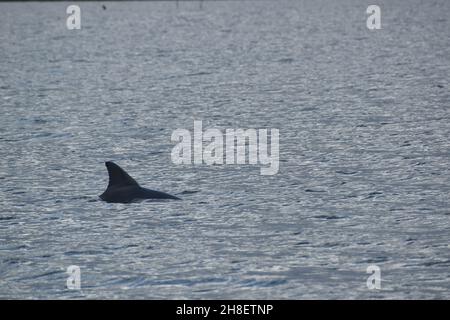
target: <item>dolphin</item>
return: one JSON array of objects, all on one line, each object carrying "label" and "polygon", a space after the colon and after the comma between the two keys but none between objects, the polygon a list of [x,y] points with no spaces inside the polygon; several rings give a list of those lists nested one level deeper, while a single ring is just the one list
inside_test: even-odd
[{"label": "dolphin", "polygon": [[128,203],[136,200],[147,199],[172,199],[179,200],[181,199],[166,193],[152,190],[141,187],[137,182],[120,167],[114,163],[109,161],[104,163],[108,171],[109,177],[109,183],[106,190],[99,197],[104,201],[112,203]]}]

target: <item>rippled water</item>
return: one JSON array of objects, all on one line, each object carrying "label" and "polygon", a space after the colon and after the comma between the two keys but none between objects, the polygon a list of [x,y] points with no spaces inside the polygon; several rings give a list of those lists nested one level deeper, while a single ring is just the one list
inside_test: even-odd
[{"label": "rippled water", "polygon": [[[365,1],[202,2],[158,3],[145,2],[113,3],[81,3],[82,30],[66,30],[66,3],[0,3],[0,298],[369,298],[450,298],[450,171],[450,80],[449,1],[377,1],[382,11],[382,30],[371,31],[366,28]],[[193,120],[203,120],[204,128],[278,128],[280,132],[280,172],[275,176],[261,176],[259,165],[177,166],[171,163],[171,133],[178,128],[193,129]],[[145,202],[130,204],[109,204],[97,200],[107,184],[106,160],[116,161],[144,186],[181,196],[183,201]],[[81,292],[66,289],[66,268],[71,265],[81,266]],[[381,268],[382,290],[368,290],[366,268],[374,264]]]}]

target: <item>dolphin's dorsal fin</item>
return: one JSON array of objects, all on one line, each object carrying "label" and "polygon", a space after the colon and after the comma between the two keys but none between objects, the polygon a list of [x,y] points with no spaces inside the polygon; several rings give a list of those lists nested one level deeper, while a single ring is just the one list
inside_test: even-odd
[{"label": "dolphin's dorsal fin", "polygon": [[139,184],[120,167],[116,164],[112,162],[108,161],[110,162],[105,162],[105,164],[107,168],[109,176],[109,181],[108,188],[114,186],[139,186]]}]

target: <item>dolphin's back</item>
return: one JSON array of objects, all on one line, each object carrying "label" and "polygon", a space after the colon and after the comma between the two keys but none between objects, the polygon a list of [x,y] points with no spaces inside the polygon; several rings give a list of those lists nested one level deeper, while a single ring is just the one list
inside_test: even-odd
[{"label": "dolphin's back", "polygon": [[109,181],[108,186],[104,193],[100,195],[101,199],[107,202],[118,203],[128,203],[140,199],[180,199],[169,194],[140,187],[138,183],[119,166],[112,162],[106,162],[105,164],[107,168],[109,176]]},{"label": "dolphin's back", "polygon": [[163,192],[152,190],[145,188],[141,188],[141,186],[139,192],[142,199],[173,199],[179,200],[181,199],[177,197]]}]

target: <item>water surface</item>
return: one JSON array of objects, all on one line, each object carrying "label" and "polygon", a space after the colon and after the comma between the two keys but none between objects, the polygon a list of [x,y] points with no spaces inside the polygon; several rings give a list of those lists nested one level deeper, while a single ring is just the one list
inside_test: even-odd
[{"label": "water surface", "polygon": [[[450,200],[450,119],[449,100],[450,46],[449,1],[377,1],[382,9],[382,30],[371,31],[366,28],[366,2],[348,1],[266,1],[182,3],[158,2],[106,2],[107,11],[98,3],[81,3],[82,30],[66,30],[66,3],[0,3],[0,298],[183,298],[362,299],[383,298],[450,298]],[[273,176],[260,176],[260,166],[177,166],[171,163],[171,133],[178,128],[193,129],[193,120],[203,120],[204,128],[278,128],[280,132],[280,172]],[[116,161],[144,186],[178,195],[183,201],[145,202],[130,204],[109,204],[97,200],[108,184],[104,161]],[[81,266],[81,292],[66,289],[66,268],[71,265]],[[366,268],[372,264],[381,267],[382,290],[368,290]]]}]

